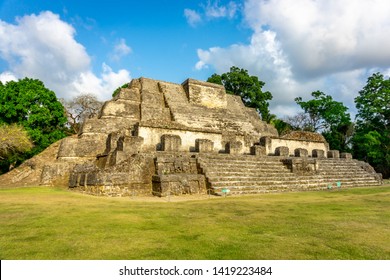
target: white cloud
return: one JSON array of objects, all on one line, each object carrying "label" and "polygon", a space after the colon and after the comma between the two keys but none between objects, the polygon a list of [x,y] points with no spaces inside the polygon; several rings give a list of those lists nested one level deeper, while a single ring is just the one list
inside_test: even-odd
[{"label": "white cloud", "polygon": [[221,2],[217,0],[213,1],[208,0],[207,4],[201,4],[202,11],[196,11],[192,9],[185,9],[184,14],[187,20],[188,24],[194,27],[205,20],[211,20],[221,18],[226,18],[230,19],[234,18],[237,13],[239,9],[239,5],[232,1],[224,5],[219,3]]},{"label": "white cloud", "polygon": [[[75,96],[86,91],[96,94],[99,98],[104,99],[109,98],[113,90],[121,84],[113,85],[114,79],[109,79],[105,76],[113,77],[117,77],[115,81],[124,83],[123,79],[130,80],[130,75],[126,70],[122,70],[117,73],[106,69],[99,77],[94,74],[91,69],[91,59],[83,46],[75,40],[75,29],[69,24],[61,20],[59,16],[49,11],[45,11],[37,15],[33,14],[17,18],[16,24],[10,24],[0,20],[0,58],[8,63],[8,69],[2,72],[1,77],[8,76],[12,76],[15,78],[22,78],[27,77],[41,79],[45,85],[56,93],[58,97],[67,98]],[[119,44],[118,52],[123,55],[128,50]]]},{"label": "white cloud", "polygon": [[123,57],[131,53],[132,51],[131,47],[129,47],[126,43],[125,39],[121,38],[118,43],[114,46],[114,49],[110,56],[110,58],[114,61],[118,61]]},{"label": "white cloud", "polygon": [[245,14],[248,24],[257,32],[263,32],[265,26],[277,33],[280,42],[294,70],[295,76],[318,76],[339,71],[347,71],[364,67],[373,67],[390,65],[390,37],[385,35],[390,32],[390,6],[387,0],[361,1],[350,0],[334,1],[321,0],[317,1],[305,0],[298,0],[293,2],[286,0],[278,0],[262,1],[248,0],[245,6]]},{"label": "white cloud", "polygon": [[16,81],[18,80],[17,77],[14,76],[13,73],[9,72],[2,72],[4,73],[0,73],[0,82],[4,83],[3,84],[9,81]]},{"label": "white cloud", "polygon": [[80,73],[80,75],[74,80],[70,86],[74,92],[83,93],[93,93],[103,97],[106,99],[110,98],[113,91],[120,86],[130,81],[130,73],[126,70],[121,70],[117,72],[113,72],[111,68],[108,65],[104,64],[102,66],[102,73],[100,77],[98,77],[90,71]]},{"label": "white cloud", "polygon": [[233,45],[226,47],[212,47],[207,50],[198,50],[199,59],[195,67],[200,70],[212,65],[218,73],[227,72],[232,65],[247,69],[266,83],[266,89],[271,91],[274,96],[271,106],[271,112],[281,116],[292,113],[298,109],[294,101],[295,97],[309,98],[312,91],[321,90],[346,104],[353,109],[354,98],[365,83],[368,75],[375,70],[385,72],[390,68],[390,37],[385,35],[390,33],[390,6],[387,0],[359,1],[349,0],[316,0],[299,0],[292,2],[288,0],[269,0],[265,1],[247,0],[243,10],[246,23],[253,31],[250,42],[244,45]]},{"label": "white cloud", "polygon": [[237,12],[238,8],[237,4],[235,2],[231,1],[226,5],[220,5],[219,1],[214,1],[213,4],[210,0],[204,9],[205,11],[205,15],[209,18],[222,18],[226,17],[229,18],[233,18]]},{"label": "white cloud", "polygon": [[199,23],[203,20],[202,19],[199,13],[194,10],[189,9],[185,9],[184,12],[184,14],[187,20],[188,24],[194,27]]}]

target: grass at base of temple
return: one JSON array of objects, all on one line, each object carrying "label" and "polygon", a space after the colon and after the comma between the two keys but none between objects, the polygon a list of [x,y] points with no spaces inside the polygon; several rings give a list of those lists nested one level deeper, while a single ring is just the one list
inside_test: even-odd
[{"label": "grass at base of temple", "polygon": [[228,259],[232,260],[263,259],[390,259],[390,185],[376,187],[334,190],[330,191],[268,194],[248,196],[224,197],[196,200],[178,201],[174,196],[169,201],[165,198],[155,198],[148,200],[125,198],[108,198],[85,195],[57,188],[25,188],[0,190],[0,259],[138,259],[198,260],[207,259]]}]

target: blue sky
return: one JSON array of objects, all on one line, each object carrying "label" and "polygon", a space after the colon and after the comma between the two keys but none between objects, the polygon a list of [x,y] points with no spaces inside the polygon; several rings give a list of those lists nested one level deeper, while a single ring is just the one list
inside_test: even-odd
[{"label": "blue sky", "polygon": [[4,82],[8,80],[22,78],[26,76],[40,79],[61,98],[70,98],[81,93],[93,93],[103,100],[109,99],[113,90],[131,79],[142,76],[179,83],[190,77],[204,81],[214,72],[220,73],[227,72],[232,65],[247,69],[266,83],[265,89],[272,91],[271,112],[281,117],[294,114],[299,110],[293,99],[298,96],[308,99],[312,91],[321,90],[342,102],[354,111],[353,100],[371,74],[378,71],[390,75],[390,2],[386,0],[369,0],[365,1],[347,0],[295,0],[235,0],[121,1],[117,0],[101,1],[0,0],[0,80]]}]

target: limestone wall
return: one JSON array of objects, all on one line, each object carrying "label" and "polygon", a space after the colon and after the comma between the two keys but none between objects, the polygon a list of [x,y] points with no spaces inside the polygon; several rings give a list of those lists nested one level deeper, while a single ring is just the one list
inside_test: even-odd
[{"label": "limestone wall", "polygon": [[182,85],[186,92],[190,103],[207,107],[208,108],[226,108],[227,105],[226,94],[224,87],[220,85],[208,83],[203,82],[191,79],[187,79]]},{"label": "limestone wall", "polygon": [[320,150],[324,151],[324,155],[326,156],[329,149],[329,145],[325,142],[320,142],[303,140],[289,139],[281,138],[265,137],[261,139],[262,145],[264,145],[266,149],[266,155],[274,155],[276,150],[281,150],[277,148],[284,147],[288,147],[288,152],[290,156],[295,156],[295,149],[303,149],[307,150],[309,156],[312,156],[314,150]]},{"label": "limestone wall", "polygon": [[143,137],[144,141],[143,151],[154,151],[162,149],[161,144],[161,137],[164,135],[169,135],[173,134],[179,136],[181,139],[181,146],[178,151],[192,152],[196,151],[195,150],[196,139],[206,139],[210,140],[214,142],[214,152],[224,151],[225,147],[222,144],[222,134],[214,133],[200,132],[192,131],[178,130],[167,128],[150,127],[140,126],[138,129],[138,136]]}]

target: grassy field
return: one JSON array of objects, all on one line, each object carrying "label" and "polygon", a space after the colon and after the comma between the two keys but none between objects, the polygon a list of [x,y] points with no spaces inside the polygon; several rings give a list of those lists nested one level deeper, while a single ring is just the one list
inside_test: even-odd
[{"label": "grassy field", "polygon": [[111,198],[95,197],[53,188],[34,188],[4,189],[0,190],[0,259],[156,259],[183,260],[222,259],[241,260],[252,259],[381,259],[390,259],[390,185],[381,187],[348,189],[318,192],[273,194],[180,201],[176,198],[153,198],[145,200],[126,198]]}]

